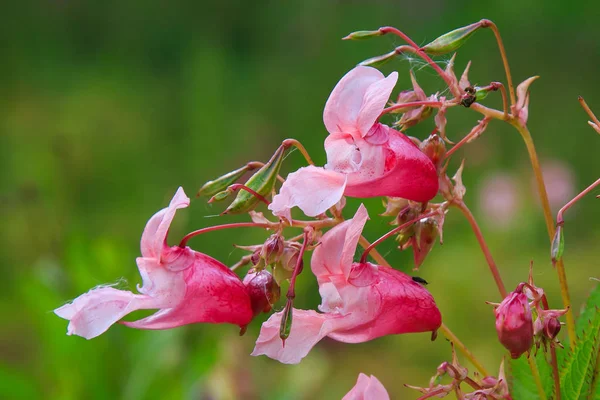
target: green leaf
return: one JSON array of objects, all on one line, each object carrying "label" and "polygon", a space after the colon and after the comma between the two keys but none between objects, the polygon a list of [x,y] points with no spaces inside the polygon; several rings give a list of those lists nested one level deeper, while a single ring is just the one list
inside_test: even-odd
[{"label": "green leaf", "polygon": [[[525,355],[517,359],[511,359],[509,365],[511,373],[509,381],[511,394],[514,400],[522,400],[539,398],[538,388],[537,387],[527,360]],[[544,352],[540,349],[534,358],[542,381],[542,386],[548,398],[551,398],[553,394],[554,384],[551,367],[545,356]]]},{"label": "green leaf", "polygon": [[589,327],[589,322],[593,319],[595,314],[597,314],[597,308],[600,308],[600,283],[592,291],[588,297],[587,301],[576,322],[576,336],[581,337],[584,332],[585,328]]},{"label": "green leaf", "polygon": [[600,335],[600,316],[599,309],[600,293],[597,285],[589,297],[585,307],[576,324],[577,340],[576,346],[565,359],[561,369],[560,378],[562,396],[566,399],[578,399],[583,398],[589,393],[593,375],[598,372],[595,371]]}]

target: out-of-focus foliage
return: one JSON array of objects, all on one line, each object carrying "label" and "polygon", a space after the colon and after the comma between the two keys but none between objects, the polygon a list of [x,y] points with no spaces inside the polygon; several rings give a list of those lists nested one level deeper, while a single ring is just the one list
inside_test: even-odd
[{"label": "out-of-focus foliage", "polygon": [[[446,32],[485,17],[494,20],[501,30],[517,83],[533,74],[542,76],[532,87],[529,124],[550,181],[555,208],[598,177],[600,140],[587,125],[576,95],[583,95],[593,109],[600,113],[600,32],[596,24],[600,3],[531,1],[477,2],[439,1],[224,1],[216,2],[27,0],[3,2],[0,14],[0,196],[1,207],[0,288],[0,398],[91,399],[239,398],[248,399],[336,399],[353,387],[359,372],[376,375],[395,399],[413,396],[402,384],[426,385],[436,366],[450,358],[450,347],[442,337],[432,343],[426,334],[389,337],[354,346],[324,341],[299,366],[285,366],[268,359],[249,357],[261,322],[256,320],[242,339],[233,326],[191,326],[169,331],[137,331],[117,325],[91,342],[65,335],[66,323],[50,311],[96,285],[117,281],[119,287],[132,289],[140,281],[135,264],[141,232],[147,219],[166,204],[179,184],[193,194],[203,182],[254,159],[265,161],[283,139],[291,136],[303,142],[317,163],[324,164],[322,110],[327,96],[339,78],[359,61],[391,50],[400,40],[388,36],[364,42],[341,42],[340,38],[353,31],[395,25],[423,44]],[[555,272],[550,264],[548,240],[532,182],[526,151],[515,131],[494,121],[481,138],[464,149],[466,201],[474,210],[509,289],[527,278],[529,260],[535,259],[535,281],[546,290],[553,309],[561,304]],[[493,311],[483,302],[499,300],[483,257],[465,220],[451,211],[445,225],[444,246],[436,246],[418,273],[428,281],[446,322],[491,371],[496,371],[504,350],[495,337]],[[600,212],[599,202],[590,196],[567,213],[565,263],[576,311],[594,283],[587,279],[599,272]],[[455,67],[458,72],[472,59],[470,82],[482,85],[505,78],[492,33],[483,30],[460,49]],[[192,246],[232,265],[243,254],[230,244],[253,244],[267,237],[261,231],[215,232],[191,241]],[[198,200],[176,218],[170,234],[173,242],[192,229],[240,219],[235,217],[212,218],[223,209]],[[409,89],[411,67],[428,93],[443,88],[440,80],[418,60],[399,59],[386,65],[384,71],[400,70],[398,90]],[[447,135],[455,141],[468,133],[478,117],[469,110],[449,110]],[[315,279],[307,271],[298,278],[297,306],[314,308],[319,303]],[[408,271],[412,268],[411,254],[399,254],[391,240],[380,246],[393,265]],[[365,235],[372,240],[388,229],[384,219],[372,218]],[[433,122],[410,129],[409,134],[423,138],[433,129]],[[296,152],[285,160],[285,174],[303,164]],[[365,200],[372,217],[384,210],[379,200]],[[349,200],[346,212],[351,216],[360,202]],[[500,98],[492,95],[485,102],[500,108]]]}]

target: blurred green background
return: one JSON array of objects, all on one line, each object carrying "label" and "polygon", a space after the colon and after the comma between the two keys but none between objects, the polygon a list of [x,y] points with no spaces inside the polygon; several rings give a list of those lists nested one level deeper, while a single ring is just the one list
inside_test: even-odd
[{"label": "blurred green background", "polygon": [[[298,366],[286,366],[266,358],[249,356],[261,322],[256,320],[243,338],[233,326],[194,325],[168,331],[140,331],[117,326],[92,341],[65,335],[67,322],[53,315],[52,310],[96,285],[122,280],[120,287],[133,290],[140,280],[135,263],[142,229],[150,216],[166,204],[180,184],[191,197],[203,182],[252,160],[266,160],[282,140],[291,136],[303,142],[318,164],[324,164],[322,110],[329,93],[340,77],[359,61],[388,51],[401,42],[390,36],[366,42],[343,42],[339,39],[352,31],[394,24],[422,44],[447,31],[486,17],[495,21],[502,32],[516,82],[540,74],[531,91],[530,126],[549,179],[549,189],[555,209],[599,176],[600,138],[586,124],[587,118],[576,101],[579,94],[600,114],[598,1],[556,2],[521,0],[497,2],[421,1],[223,1],[217,2],[27,0],[4,2],[0,14],[0,140],[1,264],[0,397],[62,399],[339,399],[354,385],[359,372],[377,375],[394,399],[418,397],[402,383],[425,386],[441,362],[450,359],[450,347],[442,337],[432,344],[428,334],[393,336],[358,345],[345,345],[325,340]],[[475,212],[509,289],[526,278],[530,259],[536,260],[535,279],[546,290],[553,307],[561,305],[556,276],[549,261],[549,247],[525,148],[514,130],[493,121],[485,134],[454,158],[451,169],[465,156],[466,201]],[[483,302],[500,300],[484,260],[466,222],[453,210],[446,221],[444,246],[436,246],[418,273],[428,281],[447,324],[491,371],[496,371],[504,350],[495,338],[493,310]],[[567,214],[565,263],[576,311],[594,284],[588,277],[599,274],[600,208],[591,195]],[[460,50],[456,64],[459,74],[470,59],[472,84],[506,80],[492,33],[482,30]],[[191,245],[231,265],[243,254],[230,245],[259,243],[266,235],[261,231],[241,230],[220,232],[192,240]],[[172,243],[198,227],[244,219],[239,217],[212,218],[223,209],[199,199],[177,215],[170,236]],[[384,68],[401,72],[397,90],[409,89],[411,67],[428,93],[444,89],[439,79],[419,61],[399,60]],[[479,115],[462,109],[449,111],[448,136],[456,140],[467,134]],[[306,272],[299,279],[298,307],[315,307],[319,302],[314,276]],[[372,241],[388,229],[379,199],[366,200],[372,219],[365,234]],[[395,266],[409,272],[413,255],[397,252],[391,240],[379,248]],[[407,132],[422,139],[432,130],[432,120]],[[303,164],[298,152],[286,159],[285,174]],[[345,213],[350,217],[360,202],[349,201]],[[491,95],[485,104],[500,107],[499,97]]]}]

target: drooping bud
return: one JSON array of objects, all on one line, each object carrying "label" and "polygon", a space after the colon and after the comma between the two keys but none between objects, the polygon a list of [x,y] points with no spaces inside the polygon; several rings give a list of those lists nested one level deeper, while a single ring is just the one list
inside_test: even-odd
[{"label": "drooping bud", "polygon": [[375,37],[382,36],[384,33],[379,30],[372,31],[364,30],[363,31],[359,31],[353,32],[346,36],[347,37],[342,38],[342,40],[364,40],[369,39]]},{"label": "drooping bud", "polygon": [[286,245],[281,256],[279,264],[283,267],[282,268],[288,271],[293,271],[296,266],[299,255],[299,249],[295,248],[296,247]]},{"label": "drooping bud", "polygon": [[261,256],[264,260],[267,265],[275,263],[279,260],[282,255],[284,248],[284,238],[278,233],[273,234],[265,241],[261,251]]},{"label": "drooping bud", "polygon": [[545,319],[543,326],[543,332],[545,336],[551,340],[554,340],[560,331],[561,329],[561,325],[557,318],[553,317]]},{"label": "drooping bud", "polygon": [[[230,172],[215,179],[207,182],[198,190],[197,196],[214,196],[223,191],[229,186],[234,183],[239,179],[247,172],[256,169],[256,165],[250,163],[240,168]],[[216,199],[213,201],[217,201],[220,199]]]},{"label": "drooping bud", "polygon": [[496,323],[495,324],[499,340],[505,348],[509,350],[512,358],[516,359],[531,348],[533,344],[533,325],[531,309],[526,295],[521,292],[514,291],[505,298],[495,310]]},{"label": "drooping bud", "polygon": [[428,54],[433,55],[443,55],[455,51],[463,45],[471,35],[472,35],[479,29],[485,26],[482,20],[470,25],[456,29],[443,35],[442,35],[420,49]]},{"label": "drooping bud", "polygon": [[429,218],[423,219],[415,223],[415,241],[413,247],[413,251],[415,266],[413,270],[417,270],[422,264],[424,260],[431,250],[438,236],[438,231],[437,220],[430,216]]},{"label": "drooping bud", "polygon": [[262,263],[261,251],[260,249],[256,249],[252,254],[250,259],[253,265],[256,266],[257,266]]},{"label": "drooping bud", "polygon": [[556,229],[554,237],[551,246],[551,257],[553,265],[555,265],[557,261],[561,260],[564,250],[564,237],[562,227],[561,225],[558,225]]},{"label": "drooping bud", "polygon": [[[264,197],[270,194],[274,187],[283,161],[286,148],[285,146],[280,146],[268,162],[245,183],[245,186],[253,190],[260,195]],[[260,200],[252,194],[244,190],[240,190],[231,205],[227,208],[223,214],[237,214],[244,213],[251,210],[257,205]]]},{"label": "drooping bud", "polygon": [[437,168],[439,168],[444,157],[446,153],[446,146],[444,140],[440,136],[436,134],[432,134],[425,140],[421,144],[420,148],[423,153],[427,155]]},{"label": "drooping bud", "polygon": [[268,313],[267,312],[271,311],[273,305],[279,300],[280,294],[280,287],[275,281],[271,273],[266,270],[258,271],[250,270],[243,281],[250,297],[252,310],[255,317],[262,312]]}]

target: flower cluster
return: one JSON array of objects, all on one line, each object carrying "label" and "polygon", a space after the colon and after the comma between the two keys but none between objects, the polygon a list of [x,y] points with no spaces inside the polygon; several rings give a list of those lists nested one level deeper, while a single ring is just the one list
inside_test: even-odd
[{"label": "flower cluster", "polygon": [[[325,337],[344,343],[360,343],[395,334],[430,332],[433,341],[439,328],[480,370],[489,375],[442,322],[442,317],[424,279],[407,275],[391,267],[375,249],[382,241],[394,236],[400,250],[412,249],[415,271],[422,265],[438,240],[442,244],[445,217],[451,208],[457,209],[466,217],[484,254],[493,279],[503,300],[495,305],[496,329],[500,343],[516,358],[536,347],[551,347],[556,393],[560,393],[555,352],[562,323],[557,319],[566,313],[570,336],[575,336],[568,295],[563,292],[564,310],[550,310],[543,289],[534,286],[532,274],[512,292],[508,293],[478,224],[464,201],[467,191],[462,179],[464,160],[451,179],[448,175],[450,158],[457,150],[481,136],[493,118],[511,123],[527,141],[529,86],[537,77],[526,79],[514,90],[497,27],[487,19],[447,33],[421,48],[399,30],[390,27],[352,33],[344,39],[363,39],[395,33],[409,44],[365,61],[345,74],[334,88],[325,105],[323,121],[328,134],[323,144],[328,163],[321,167],[315,166],[305,148],[295,139],[285,139],[266,163],[254,161],[204,184],[197,195],[210,197],[209,203],[219,203],[236,194],[222,214],[247,214],[251,221],[206,227],[189,233],[171,247],[166,239],[177,210],[188,207],[191,201],[180,187],[168,206],[151,217],[141,236],[141,256],[136,260],[142,283],[135,293],[106,285],[96,287],[54,311],[58,316],[69,321],[67,333],[91,339],[107,331],[115,323],[138,329],[168,329],[194,323],[226,323],[239,326],[242,334],[257,315],[274,311],[262,326],[252,356],[264,355],[285,364],[297,364]],[[480,28],[493,28],[501,50],[507,75],[507,88],[497,81],[485,86],[472,86],[468,79],[470,62],[459,79],[454,72],[454,55],[444,70],[429,57],[454,51]],[[502,365],[498,377],[470,377],[467,369],[460,365],[453,345],[452,362],[442,362],[427,388],[408,386],[421,392],[423,399],[455,393],[459,399],[510,399],[509,389]],[[263,243],[236,246],[248,253],[230,267],[203,253],[194,250],[186,244],[193,237],[216,230],[249,227],[271,231]],[[412,89],[404,90],[391,100],[398,78],[397,71],[386,76],[374,67],[408,51],[423,58],[445,82],[448,90],[427,95],[411,70]],[[394,228],[370,244],[362,233],[370,215],[362,203],[348,220],[344,218],[346,198],[381,198],[386,209],[380,216],[391,217]],[[448,138],[446,111],[452,107],[473,108],[484,116],[457,145]],[[321,302],[317,311],[294,308],[296,282],[310,253],[308,268],[317,281]],[[374,377],[360,374],[356,385],[343,399],[390,399],[385,387]],[[567,287],[561,260],[564,245],[562,212],[599,184],[599,180],[559,211],[558,226],[551,252],[565,293]],[[290,147],[297,148],[309,164],[283,178],[280,173]],[[433,114],[434,131],[424,140],[406,136],[407,130],[428,120]],[[502,94],[503,111],[493,110],[478,103],[497,90]],[[154,314],[134,322],[123,319],[135,310],[157,310]],[[294,219],[297,207],[308,219]],[[302,229],[301,235],[288,235],[289,229]],[[252,175],[243,184],[237,182],[250,171]],[[474,391],[464,393],[461,384],[468,384]],[[286,285],[285,305],[278,304]],[[254,211],[262,202],[268,206],[262,212]],[[359,243],[364,249],[360,257],[355,257]],[[590,111],[595,130],[600,124]],[[381,123],[382,118],[393,118],[392,123]],[[532,157],[534,169],[539,169],[536,157]],[[249,266],[243,278],[237,272]],[[442,377],[452,380],[442,385]]]}]

